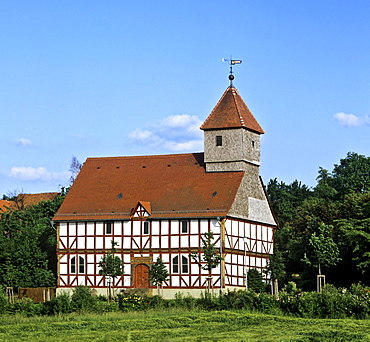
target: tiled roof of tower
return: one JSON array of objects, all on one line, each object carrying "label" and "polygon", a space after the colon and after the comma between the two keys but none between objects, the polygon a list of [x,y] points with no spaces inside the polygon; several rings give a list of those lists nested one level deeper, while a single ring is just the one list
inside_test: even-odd
[{"label": "tiled roof of tower", "polygon": [[226,216],[231,207],[245,172],[221,172],[209,173],[205,172],[203,153],[190,153],[188,154],[124,157],[88,158],[84,164],[77,178],[53,220],[59,221],[78,220],[90,220],[129,219],[131,211],[139,203],[150,202],[151,218],[174,218],[209,217]]},{"label": "tiled roof of tower", "polygon": [[265,133],[237,91],[235,87],[228,87],[215,107],[200,128],[203,130],[216,129],[241,128],[243,127],[260,134]]}]

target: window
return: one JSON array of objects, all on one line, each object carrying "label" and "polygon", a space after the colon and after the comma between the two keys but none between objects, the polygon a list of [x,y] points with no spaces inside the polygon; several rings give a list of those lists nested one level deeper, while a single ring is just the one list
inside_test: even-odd
[{"label": "window", "polygon": [[172,269],[173,273],[178,273],[179,271],[179,258],[180,257],[176,256],[172,259]]},{"label": "window", "polygon": [[189,221],[185,220],[183,221],[181,221],[181,233],[188,233],[188,225]]},{"label": "window", "polygon": [[[81,274],[85,273],[85,261],[84,257],[80,256],[78,258],[78,273]],[[77,266],[77,262],[76,256],[74,256],[71,258],[70,269],[71,273],[76,273]]]},{"label": "window", "polygon": [[255,141],[252,141],[252,146],[254,149],[255,145]]},{"label": "window", "polygon": [[79,273],[85,273],[85,261],[83,257],[81,256],[79,256]]},{"label": "window", "polygon": [[76,273],[76,257],[72,257],[71,260],[71,266],[70,264],[71,273]]},{"label": "window", "polygon": [[222,136],[216,136],[216,146],[222,146]]},{"label": "window", "polygon": [[147,235],[148,233],[149,235],[149,223],[150,222],[146,221],[143,223],[143,234]]},{"label": "window", "polygon": [[188,273],[189,271],[188,258],[184,256],[182,256],[182,273]]},{"label": "window", "polygon": [[[181,272],[184,273],[189,273],[189,259],[185,256],[181,256]],[[179,273],[180,267],[179,260],[179,256],[175,256],[172,260],[172,272],[175,273]]]},{"label": "window", "polygon": [[112,224],[113,226],[112,222],[106,222],[105,225],[105,233],[108,234],[112,234]]}]

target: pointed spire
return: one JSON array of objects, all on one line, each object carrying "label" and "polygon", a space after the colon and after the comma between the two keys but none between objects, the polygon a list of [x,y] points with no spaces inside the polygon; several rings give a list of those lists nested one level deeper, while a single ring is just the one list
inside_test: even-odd
[{"label": "pointed spire", "polygon": [[219,129],[238,128],[245,128],[260,134],[264,134],[263,130],[248,108],[236,89],[231,83],[224,93],[219,101],[208,117],[200,127],[203,130]]}]

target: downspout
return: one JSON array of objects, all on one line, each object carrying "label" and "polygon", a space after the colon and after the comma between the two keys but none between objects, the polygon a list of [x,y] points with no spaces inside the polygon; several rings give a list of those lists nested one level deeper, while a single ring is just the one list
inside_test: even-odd
[{"label": "downspout", "polygon": [[220,289],[220,294],[222,294],[225,284],[225,259],[224,261],[225,253],[224,254],[225,246],[225,225],[226,219],[224,218],[218,221],[218,222],[220,226],[221,239],[220,244],[220,254],[222,258],[221,260]]}]

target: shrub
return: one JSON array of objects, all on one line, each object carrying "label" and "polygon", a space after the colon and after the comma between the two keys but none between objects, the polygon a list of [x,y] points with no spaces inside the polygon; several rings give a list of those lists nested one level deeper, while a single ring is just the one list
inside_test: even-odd
[{"label": "shrub", "polygon": [[42,311],[42,303],[38,303],[38,304],[33,303],[32,299],[24,297],[24,298],[16,300],[15,303],[9,304],[8,304],[7,308],[8,308],[7,312],[14,314],[19,314],[27,316],[27,317],[32,316],[40,315]]},{"label": "shrub", "polygon": [[63,293],[59,295],[44,303],[43,304],[43,308],[42,313],[46,315],[64,314],[69,313],[70,313],[72,309],[71,304],[71,299],[68,293]]},{"label": "shrub", "polygon": [[73,288],[73,293],[71,297],[71,302],[72,300],[71,307],[72,311],[90,311],[94,309],[96,302],[96,297],[92,295],[92,290],[90,287],[86,286],[77,286]]},{"label": "shrub", "polygon": [[0,314],[2,314],[6,313],[7,308],[8,304],[8,301],[3,289],[0,286]]},{"label": "shrub", "polygon": [[118,296],[117,294],[118,302],[118,306],[119,310],[125,311],[138,310],[142,310],[146,308],[145,302],[144,302],[142,297],[136,294],[126,295],[119,294]]}]

